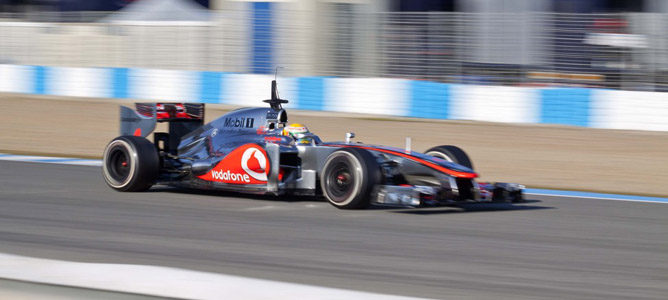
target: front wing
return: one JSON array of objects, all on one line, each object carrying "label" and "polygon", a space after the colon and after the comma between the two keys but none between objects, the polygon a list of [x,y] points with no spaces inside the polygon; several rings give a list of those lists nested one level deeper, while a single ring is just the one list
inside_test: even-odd
[{"label": "front wing", "polygon": [[373,204],[385,206],[395,206],[418,207],[429,206],[452,205],[464,203],[478,202],[497,203],[515,203],[524,201],[524,186],[516,183],[478,183],[473,185],[471,193],[473,199],[463,199],[443,198],[441,192],[438,187],[428,186],[406,185],[381,185],[376,188],[375,198],[371,199]]}]

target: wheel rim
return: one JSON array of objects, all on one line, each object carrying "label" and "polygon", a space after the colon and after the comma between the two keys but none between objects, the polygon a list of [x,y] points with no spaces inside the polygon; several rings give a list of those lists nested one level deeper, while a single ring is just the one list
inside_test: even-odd
[{"label": "wheel rim", "polygon": [[350,165],[344,162],[338,162],[332,169],[328,177],[328,185],[330,193],[333,197],[332,197],[335,202],[341,202],[349,196],[353,189],[354,182],[354,178],[352,174],[351,175]]},{"label": "wheel rim", "polygon": [[122,140],[115,140],[105,149],[103,168],[105,179],[109,185],[115,188],[122,188],[126,186],[130,183],[136,168],[136,159],[133,155],[133,152],[130,145],[126,142]]},{"label": "wheel rim", "polygon": [[328,171],[325,178],[326,182],[326,191],[331,201],[338,204],[343,204],[350,201],[353,195],[357,190],[358,181],[356,175],[355,169],[352,163],[344,155],[333,159],[330,163],[332,167]]},{"label": "wheel rim", "polygon": [[122,147],[117,146],[110,150],[109,160],[107,162],[107,169],[109,170],[109,174],[111,178],[118,182],[124,182],[128,177],[130,173],[131,168],[129,159],[130,159],[126,149]]}]

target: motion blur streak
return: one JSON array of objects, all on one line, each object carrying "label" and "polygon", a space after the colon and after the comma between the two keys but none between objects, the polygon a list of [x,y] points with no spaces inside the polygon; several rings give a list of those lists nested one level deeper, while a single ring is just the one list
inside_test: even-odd
[{"label": "motion blur streak", "polygon": [[527,204],[485,207],[341,211],[324,202],[301,199],[276,200],[269,198],[244,197],[234,194],[215,195],[184,193],[161,189],[146,193],[117,193],[104,185],[98,168],[51,164],[36,164],[2,161],[0,165],[0,241],[0,252],[65,260],[110,263],[154,265],[386,294],[439,298],[497,299],[502,298],[583,299],[664,299],[668,291],[668,243],[665,237],[667,206],[663,204],[564,199],[556,196],[530,196]]}]

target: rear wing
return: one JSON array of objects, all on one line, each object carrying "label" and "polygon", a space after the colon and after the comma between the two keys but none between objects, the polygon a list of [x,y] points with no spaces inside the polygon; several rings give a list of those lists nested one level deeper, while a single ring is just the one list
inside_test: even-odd
[{"label": "rear wing", "polygon": [[130,135],[146,137],[154,130],[157,122],[166,122],[191,123],[197,127],[202,125],[204,118],[204,104],[198,103],[135,103],[136,110],[121,105],[120,113],[121,121],[120,135]]},{"label": "rear wing", "polygon": [[195,130],[203,125],[205,108],[204,103],[135,103],[135,110],[125,106],[121,106],[120,111],[120,134],[146,137],[155,130],[157,122],[169,122],[169,133],[155,133],[155,139],[156,146],[160,139],[166,144],[164,148],[167,152],[171,152],[175,151],[182,136]]},{"label": "rear wing", "polygon": [[198,103],[135,103],[136,111],[141,114],[147,117],[156,117],[157,122],[183,121],[190,120],[204,120],[204,104]]}]

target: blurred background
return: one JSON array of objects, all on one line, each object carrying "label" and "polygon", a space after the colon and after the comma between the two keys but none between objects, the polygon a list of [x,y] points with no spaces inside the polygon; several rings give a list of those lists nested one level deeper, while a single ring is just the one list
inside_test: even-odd
[{"label": "blurred background", "polygon": [[460,145],[472,155],[482,175],[535,186],[626,192],[635,191],[661,195],[668,194],[668,187],[663,184],[668,173],[668,35],[668,0],[295,0],[273,1],[207,0],[0,0],[0,104],[8,113],[0,121],[0,151],[11,152],[99,157],[107,142],[118,134],[118,103],[125,101],[190,101],[224,105],[209,105],[207,119],[239,106],[263,106],[277,65],[281,97],[290,100],[291,120],[307,124],[325,140],[340,140],[347,130],[355,130],[361,141],[403,147],[405,137],[412,136],[416,151],[443,143]]},{"label": "blurred background", "polygon": [[658,0],[306,0],[272,1],[204,0],[0,0],[0,64],[81,67],[145,68],[270,74],[277,65],[288,66],[282,73],[287,76],[379,77],[426,80],[447,83],[544,87],[551,86],[598,87],[623,90],[668,91],[668,1]]},{"label": "blurred background", "polygon": [[[346,132],[354,131],[359,142],[405,147],[405,137],[412,137],[412,149],[419,152],[440,144],[459,145],[469,154],[482,181],[518,182],[529,187],[668,197],[668,0],[32,0],[0,0],[0,157],[4,153],[99,159],[110,140],[119,135],[119,106],[135,102],[190,101],[207,103],[207,122],[239,106],[265,106],[276,66],[281,97],[289,100],[290,122],[302,123],[326,141],[343,141]],[[246,275],[366,290],[422,294],[436,298],[467,295],[471,298],[666,298],[668,222],[664,212],[650,204],[556,198],[530,202],[529,207],[554,209],[454,214],[450,210],[401,213],[380,210],[343,215],[320,209],[309,201],[267,202],[232,196],[213,197],[159,191],[143,194],[118,194],[105,187],[99,170],[72,167],[3,163],[0,190],[0,250],[24,254],[64,253],[61,258],[170,265]],[[12,264],[6,270],[24,270]]]}]

